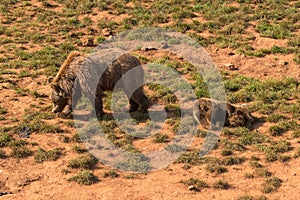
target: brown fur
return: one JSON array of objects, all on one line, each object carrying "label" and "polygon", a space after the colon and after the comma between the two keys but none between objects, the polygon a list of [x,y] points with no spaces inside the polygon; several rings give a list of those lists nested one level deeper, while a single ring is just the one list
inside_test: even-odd
[{"label": "brown fur", "polygon": [[84,54],[80,52],[74,51],[76,52],[71,52],[61,66],[55,78],[54,78],[52,83],[57,83],[61,78],[67,69],[70,65],[70,64],[74,59],[76,57],[80,56],[84,56]]},{"label": "brown fur", "polygon": [[[254,120],[250,113],[244,106],[240,106],[228,103],[229,102],[222,102],[207,98],[200,98],[197,103],[198,108],[194,109],[194,110],[193,114],[196,121],[203,127],[207,129],[208,128],[212,125],[211,118],[213,114],[213,107],[215,112],[224,113],[225,111],[225,120],[224,125],[227,126],[231,126],[233,127],[238,126],[242,126],[246,125]],[[221,121],[218,116],[214,116],[216,122]],[[217,125],[218,127],[218,124],[214,124]]]},{"label": "brown fur", "polygon": [[[81,91],[83,91],[92,103],[95,97],[95,107],[97,116],[103,115],[102,104],[103,91],[112,91],[120,78],[129,70],[141,65],[141,64],[137,58],[129,54],[124,54],[115,59],[112,63],[107,63],[97,60],[100,55],[96,52],[92,54],[88,57],[78,52],[75,52],[70,54],[62,66],[54,80],[51,83],[51,99],[54,104],[52,112],[61,112],[66,115],[72,111],[72,97],[76,96],[77,101],[81,96]],[[143,112],[146,112],[149,106],[149,100],[145,95],[142,87],[138,88],[131,96],[129,94],[130,88],[134,88],[137,85],[143,85],[144,75],[142,68],[140,70],[136,70],[134,76],[130,78],[123,78],[122,80],[121,89],[127,94],[131,106],[129,111],[135,111],[140,108]],[[74,84],[79,84],[80,90],[73,91]],[[108,66],[106,70],[104,70],[104,66]],[[74,96],[73,92],[78,92]],[[101,76],[99,82],[97,79]],[[92,95],[96,92],[96,96]],[[76,79],[78,82],[74,83]],[[98,81],[96,85],[94,82]]]}]

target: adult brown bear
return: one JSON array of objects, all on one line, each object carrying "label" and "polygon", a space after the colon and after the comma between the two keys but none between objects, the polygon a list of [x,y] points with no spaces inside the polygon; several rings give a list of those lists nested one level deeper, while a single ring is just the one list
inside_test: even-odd
[{"label": "adult brown bear", "polygon": [[[49,81],[51,88],[51,92],[50,96],[53,106],[52,112],[56,113],[58,112],[67,115],[72,111],[72,97],[76,97],[77,101],[83,93],[89,98],[92,103],[95,103],[95,108],[97,117],[101,117],[103,113],[102,99],[104,91],[113,91],[118,81],[121,80],[120,88],[124,91],[128,98],[130,103],[129,113],[140,109],[143,112],[147,112],[149,105],[149,101],[143,90],[144,74],[140,61],[134,56],[127,53],[122,54],[114,59],[106,59],[106,62],[102,62],[98,59],[104,57],[97,52],[87,55],[77,52],[71,52],[62,65],[58,73],[55,78],[50,78]],[[131,69],[131,75],[124,78],[122,76]],[[74,90],[75,84],[79,84],[79,89]],[[140,86],[136,90],[132,91],[136,86]]]}]

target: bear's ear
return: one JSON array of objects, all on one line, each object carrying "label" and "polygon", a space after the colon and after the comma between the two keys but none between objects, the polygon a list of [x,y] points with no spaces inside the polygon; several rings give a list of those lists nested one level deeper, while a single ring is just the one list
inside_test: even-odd
[{"label": "bear's ear", "polygon": [[53,90],[58,91],[59,91],[60,88],[59,87],[57,83],[51,83],[50,86]]},{"label": "bear's ear", "polygon": [[49,77],[47,81],[49,82],[47,83],[52,83],[54,78],[53,77]]}]

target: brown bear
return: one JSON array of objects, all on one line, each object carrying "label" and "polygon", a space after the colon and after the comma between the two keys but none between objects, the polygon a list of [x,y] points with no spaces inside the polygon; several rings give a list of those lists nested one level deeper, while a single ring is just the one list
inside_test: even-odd
[{"label": "brown bear", "polygon": [[[103,113],[102,99],[104,91],[113,91],[118,81],[121,80],[121,88],[125,93],[129,99],[130,107],[129,112],[137,111],[139,109],[143,112],[147,112],[149,105],[149,101],[143,90],[144,74],[140,61],[133,55],[126,53],[119,56],[109,63],[101,62],[101,53],[97,53],[97,52],[87,55],[77,52],[71,52],[62,65],[55,78],[49,78],[49,82],[51,87],[51,92],[50,96],[53,106],[52,112],[67,115],[72,112],[72,102],[76,104],[76,100],[78,100],[83,93],[89,98],[92,103],[95,102],[95,108],[97,117],[101,117]],[[130,76],[126,78],[122,77],[125,73],[135,68]],[[80,89],[74,90],[75,84],[78,84]],[[136,86],[141,86],[134,91],[131,90]],[[72,101],[72,97],[76,97],[76,99]]]},{"label": "brown bear", "polygon": [[[251,114],[244,106],[240,106],[228,103],[229,102],[218,101],[213,99],[205,98],[201,98],[197,101],[196,105],[199,108],[194,108],[193,113],[194,118],[203,128],[208,129],[213,127],[210,126],[220,126],[219,122],[224,122],[225,127],[226,126],[230,126],[234,127],[239,126],[243,126],[254,121],[254,120]],[[224,114],[224,120],[222,120],[222,119],[221,115]],[[212,120],[214,120],[213,124]],[[213,117],[211,116],[214,115]]]}]

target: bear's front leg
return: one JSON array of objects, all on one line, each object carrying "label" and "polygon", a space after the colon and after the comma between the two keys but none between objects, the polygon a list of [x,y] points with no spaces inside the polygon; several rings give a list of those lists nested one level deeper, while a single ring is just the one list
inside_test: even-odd
[{"label": "bear's front leg", "polygon": [[96,116],[97,118],[101,118],[104,114],[102,100],[102,96],[96,96],[95,103],[95,110]]}]

